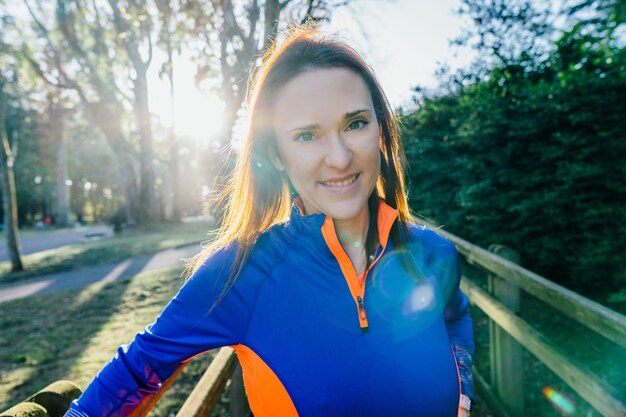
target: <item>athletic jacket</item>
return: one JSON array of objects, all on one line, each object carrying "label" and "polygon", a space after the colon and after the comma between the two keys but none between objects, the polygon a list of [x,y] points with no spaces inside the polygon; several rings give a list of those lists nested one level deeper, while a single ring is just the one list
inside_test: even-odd
[{"label": "athletic jacket", "polygon": [[[295,203],[289,221],[270,228],[260,236],[236,283],[213,309],[214,304],[223,287],[235,255],[235,246],[214,253],[184,285],[156,320],[127,345],[120,347],[116,355],[97,375],[66,415],[71,416],[127,416],[143,398],[156,390],[183,363],[202,352],[227,345],[235,349],[242,367],[247,395],[255,417],[386,417],[401,416],[452,417],[457,415],[460,392],[472,397],[471,356],[473,349],[472,326],[467,299],[459,290],[460,266],[455,246],[429,229],[410,225],[410,240],[397,251],[388,237],[397,216],[396,210],[381,202],[378,217],[379,247],[371,267],[364,273],[364,287],[336,236],[332,219],[323,214],[303,215]],[[413,273],[407,273],[407,258]]]}]

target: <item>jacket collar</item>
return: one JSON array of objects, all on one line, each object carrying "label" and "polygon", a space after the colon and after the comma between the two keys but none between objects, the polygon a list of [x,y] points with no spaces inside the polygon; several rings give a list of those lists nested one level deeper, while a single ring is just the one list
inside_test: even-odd
[{"label": "jacket collar", "polygon": [[[326,220],[331,218],[323,213],[319,213],[307,215],[304,214],[304,207],[301,199],[298,195],[293,201],[289,222],[293,225],[299,226],[314,232],[314,235],[322,239],[321,232],[322,228]],[[382,247],[385,248],[388,242],[391,229],[398,216],[398,210],[390,206],[382,199],[379,200],[377,222],[379,241]]]}]

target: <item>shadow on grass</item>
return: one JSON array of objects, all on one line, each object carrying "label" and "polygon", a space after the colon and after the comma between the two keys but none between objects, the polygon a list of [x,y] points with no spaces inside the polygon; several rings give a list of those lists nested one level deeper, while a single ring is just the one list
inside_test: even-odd
[{"label": "shadow on grass", "polygon": [[[23,382],[10,389],[1,408],[17,403],[55,380],[65,378],[68,372],[89,345],[116,312],[130,282],[130,278],[124,278],[110,285],[100,284],[80,290],[75,290],[52,294],[35,296],[13,301],[0,305],[0,328],[4,331],[0,340],[0,356],[4,370],[1,375],[6,375],[13,370],[20,368],[24,369],[23,376],[28,375]],[[135,265],[134,269],[140,270],[144,265]]]},{"label": "shadow on grass", "polygon": [[142,272],[148,263],[153,259],[156,254],[152,254],[125,260],[115,264],[103,265],[99,265],[79,270],[63,272],[51,275],[44,279],[36,279],[30,280],[24,283],[6,286],[0,286],[0,303],[14,299],[39,294],[44,294],[71,289],[79,288],[99,282],[108,283],[131,277]]}]

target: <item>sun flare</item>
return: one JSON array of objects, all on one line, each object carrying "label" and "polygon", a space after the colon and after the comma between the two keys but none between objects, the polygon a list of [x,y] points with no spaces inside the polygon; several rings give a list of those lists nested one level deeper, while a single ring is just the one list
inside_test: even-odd
[{"label": "sun flare", "polygon": [[[180,136],[187,136],[199,141],[206,143],[213,141],[220,131],[222,124],[222,116],[224,109],[224,105],[215,92],[198,91],[193,81],[196,66],[191,60],[180,58],[174,61],[174,125],[176,133]],[[166,128],[170,128],[172,123],[171,106],[171,98],[169,88],[169,82],[165,76],[162,80],[154,73],[149,76],[149,82],[155,87],[151,90],[150,101],[151,112],[157,115],[162,125]]]}]

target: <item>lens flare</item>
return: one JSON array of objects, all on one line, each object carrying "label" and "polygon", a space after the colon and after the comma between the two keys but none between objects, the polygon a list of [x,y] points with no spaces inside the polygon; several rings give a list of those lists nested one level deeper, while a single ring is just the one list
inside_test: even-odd
[{"label": "lens flare", "polygon": [[439,284],[437,280],[435,271],[431,271],[424,258],[419,248],[407,248],[403,250],[397,250],[383,256],[368,277],[368,286],[366,291],[365,302],[370,317],[376,317],[383,321],[376,330],[384,329],[395,341],[410,337],[425,331],[431,326],[442,319],[443,304]]},{"label": "lens flare", "polygon": [[543,387],[542,392],[546,398],[553,406],[562,416],[570,416],[574,414],[576,410],[575,402],[574,399],[567,395],[558,391],[551,387]]}]

